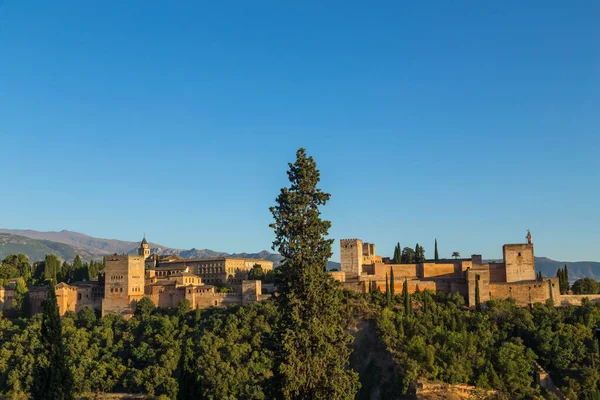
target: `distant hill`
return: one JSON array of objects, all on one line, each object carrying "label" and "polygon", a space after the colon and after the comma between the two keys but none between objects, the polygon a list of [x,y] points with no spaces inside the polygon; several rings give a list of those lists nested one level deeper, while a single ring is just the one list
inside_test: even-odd
[{"label": "distant hill", "polygon": [[588,261],[568,262],[551,260],[551,259],[544,257],[535,257],[536,271],[542,271],[543,276],[555,277],[557,270],[566,264],[569,272],[569,280],[572,281],[585,277],[589,277],[600,281],[600,262]]},{"label": "distant hill", "polygon": [[[136,254],[139,242],[97,238],[80,233],[66,230],[58,232],[44,232],[28,230],[0,229],[0,260],[11,254],[22,253],[27,255],[33,262],[41,260],[48,254],[56,254],[59,258],[71,261],[77,253],[85,261],[101,259],[104,255],[119,254]],[[171,248],[150,242],[151,252],[161,255],[168,255],[175,254],[185,258],[227,257],[226,256],[272,260],[277,267],[283,259],[281,255],[264,250],[257,253],[236,253],[232,254],[206,249],[199,249],[193,248],[188,250]],[[557,269],[567,265],[569,270],[569,275],[571,282],[586,276],[600,281],[600,262],[587,261],[571,262],[556,261],[545,257],[535,257],[537,271],[542,271],[543,275],[552,277],[556,276]],[[331,261],[326,265],[329,270],[340,269],[340,263]]]},{"label": "distant hill", "polygon": [[0,260],[11,254],[17,254],[22,253],[28,256],[32,262],[44,259],[46,254],[54,254],[64,260],[72,260],[77,253],[83,258],[88,260],[96,258],[92,255],[81,249],[76,249],[69,245],[52,241],[32,239],[27,237],[0,233]]},{"label": "distant hill", "polygon": [[[92,237],[81,233],[64,230],[59,232],[43,232],[31,230],[0,229],[0,260],[11,254],[23,253],[29,257],[32,262],[43,260],[46,254],[54,254],[64,260],[72,260],[78,254],[85,261],[102,259],[104,255],[119,254],[137,254],[139,242],[124,241],[113,239],[105,239]],[[283,259],[281,255],[264,250],[257,253],[236,253],[232,254],[206,249],[199,249],[193,248],[188,250],[171,248],[150,242],[151,252],[161,255],[168,255],[175,254],[185,258],[234,257],[265,259],[273,262],[275,266],[279,265]],[[339,269],[339,263],[330,262],[327,269]]]}]

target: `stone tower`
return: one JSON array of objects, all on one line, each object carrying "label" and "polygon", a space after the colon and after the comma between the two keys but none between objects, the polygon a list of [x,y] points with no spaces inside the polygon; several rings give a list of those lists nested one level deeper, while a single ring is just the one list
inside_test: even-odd
[{"label": "stone tower", "polygon": [[534,248],[532,243],[525,244],[507,244],[503,246],[503,254],[506,272],[506,282],[529,281],[535,280]]},{"label": "stone tower", "polygon": [[138,249],[138,255],[143,257],[145,261],[150,255],[150,248],[146,239],[144,235],[144,237]]},{"label": "stone tower", "polygon": [[363,256],[363,242],[359,239],[340,239],[340,246],[341,271],[345,272],[346,278],[349,279],[358,277],[362,274]]},{"label": "stone tower", "polygon": [[105,257],[105,280],[104,297],[102,301],[102,316],[110,312],[126,315],[132,314],[135,309],[136,303],[143,297],[145,292],[145,266],[143,256],[137,255],[114,255]]}]

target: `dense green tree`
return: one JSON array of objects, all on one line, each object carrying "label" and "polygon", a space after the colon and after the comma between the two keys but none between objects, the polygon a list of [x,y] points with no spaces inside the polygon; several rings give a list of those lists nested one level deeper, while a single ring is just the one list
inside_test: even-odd
[{"label": "dense green tree", "polygon": [[405,278],[403,285],[402,297],[403,297],[404,310],[406,315],[410,315],[411,313],[411,297],[408,291],[408,285],[407,278]]},{"label": "dense green tree", "polygon": [[408,247],[405,247],[402,252],[401,259],[401,263],[404,264],[411,264],[415,263],[415,253],[413,249]]},{"label": "dense green tree", "polygon": [[25,278],[19,278],[16,280],[15,291],[15,296],[13,297],[11,306],[18,316],[28,316],[30,309],[29,297],[28,288],[24,279]]},{"label": "dense green tree", "polygon": [[386,306],[388,306],[388,308],[391,304],[391,296],[390,283],[388,278],[388,274],[386,272],[386,279],[385,277],[386,287]]},{"label": "dense green tree", "polygon": [[57,273],[57,280],[58,282],[62,282],[71,283],[73,280],[74,274],[73,265],[67,262],[68,261],[63,261],[61,267]]},{"label": "dense green tree", "polygon": [[41,277],[45,280],[49,280],[56,283],[58,282],[57,278],[60,274],[62,265],[60,261],[57,256],[53,254],[50,254],[45,257],[43,264],[44,268],[43,277]]},{"label": "dense green tree", "polygon": [[[91,260],[87,266],[87,280],[96,280],[98,277],[99,271],[103,268],[103,264],[102,263]],[[84,268],[82,269],[85,269],[85,265],[84,263]]]},{"label": "dense green tree", "polygon": [[248,272],[248,279],[251,280],[264,280],[265,276],[264,272],[260,264],[255,264],[252,269]]},{"label": "dense green tree", "polygon": [[28,257],[21,253],[17,255],[12,254],[7,256],[0,264],[0,278],[4,278],[9,279],[16,277],[21,277],[28,281],[31,277],[32,272],[30,263]]},{"label": "dense green tree", "polygon": [[326,204],[331,196],[317,188],[320,177],[315,161],[302,148],[297,151],[295,164],[290,163],[288,174],[291,187],[282,189],[276,200],[276,205],[270,208],[275,221],[271,226],[275,232],[274,248],[284,257],[278,287],[279,294],[275,297],[282,322],[277,327],[276,336],[274,389],[277,397],[288,399],[353,399],[359,387],[357,374],[347,368],[349,361],[351,336],[344,331],[344,320],[340,312],[340,299],[338,285],[324,270],[332,254],[331,247],[333,239],[326,239],[331,223],[321,219],[319,207]]},{"label": "dense green tree", "polygon": [[422,263],[426,261],[424,248],[417,243],[415,247],[414,254],[414,262],[417,263]]},{"label": "dense green tree", "polygon": [[8,280],[19,276],[19,272],[17,268],[10,264],[2,262],[1,264],[0,262],[0,280],[3,280],[8,281]]},{"label": "dense green tree", "polygon": [[92,307],[86,306],[81,309],[77,316],[77,321],[79,326],[88,330],[92,330],[97,321],[97,316],[96,312]]},{"label": "dense green tree", "polygon": [[394,300],[395,292],[395,279],[393,269],[394,268],[390,267],[390,290],[392,302]]},{"label": "dense green tree", "polygon": [[395,246],[393,259],[394,263],[398,264],[402,263],[402,251],[399,241]]},{"label": "dense green tree", "polygon": [[564,294],[568,292],[570,288],[567,265],[565,264],[563,268],[558,270],[557,272],[557,276],[559,279],[559,287],[561,294]]},{"label": "dense green tree", "polygon": [[154,311],[156,307],[155,306],[153,302],[147,297],[143,297],[142,299],[137,302],[135,312],[134,310],[134,315],[139,318],[149,317]]},{"label": "dense green tree", "polygon": [[596,281],[590,278],[586,277],[574,282],[571,288],[574,294],[596,294],[600,292],[600,284]]},{"label": "dense green tree", "polygon": [[43,310],[41,332],[41,340],[43,355],[43,359],[38,362],[35,368],[33,385],[31,393],[34,399],[43,399],[60,400],[73,398],[73,378],[67,362],[64,345],[62,339],[62,329],[55,290],[53,285],[50,285],[47,297],[43,304]]},{"label": "dense green tree", "polygon": [[434,246],[434,257],[435,261],[437,261],[439,260],[438,247],[437,239],[435,239]]},{"label": "dense green tree", "polygon": [[74,270],[75,270],[79,269],[83,267],[83,264],[81,259],[79,255],[76,255],[73,261],[73,266]]},{"label": "dense green tree", "polygon": [[189,300],[184,298],[179,303],[177,309],[178,314],[182,315],[186,314],[192,310],[192,305],[190,301]]}]

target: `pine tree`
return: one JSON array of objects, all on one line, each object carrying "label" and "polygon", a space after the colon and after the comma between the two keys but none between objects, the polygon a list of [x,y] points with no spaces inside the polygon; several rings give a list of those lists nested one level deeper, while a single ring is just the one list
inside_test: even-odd
[{"label": "pine tree", "polygon": [[73,388],[74,384],[72,375],[67,363],[65,349],[62,340],[62,330],[61,323],[55,290],[53,285],[50,285],[47,297],[43,304],[43,311],[40,342],[42,346],[43,360],[35,367],[32,391],[32,396],[34,400],[40,399],[59,400],[73,399]]},{"label": "pine tree", "polygon": [[435,261],[437,261],[439,260],[438,247],[437,239],[435,239],[434,248],[435,246],[434,253],[434,257]]},{"label": "pine tree", "polygon": [[323,270],[332,254],[331,246],[334,239],[326,239],[331,223],[321,219],[319,207],[326,204],[331,196],[316,187],[321,178],[315,162],[302,148],[297,151],[295,164],[290,163],[288,174],[291,187],[281,189],[274,206],[270,208],[275,222],[270,225],[275,231],[274,249],[285,258],[279,269],[281,274],[278,284],[278,294],[275,298],[281,320],[275,328],[273,392],[270,397],[288,399],[354,399],[359,387],[358,375],[348,367],[352,337],[345,330],[345,321],[340,310],[342,304],[337,283]]},{"label": "pine tree", "polygon": [[390,290],[392,302],[394,300],[395,292],[395,282],[393,269],[394,268],[390,267]]}]

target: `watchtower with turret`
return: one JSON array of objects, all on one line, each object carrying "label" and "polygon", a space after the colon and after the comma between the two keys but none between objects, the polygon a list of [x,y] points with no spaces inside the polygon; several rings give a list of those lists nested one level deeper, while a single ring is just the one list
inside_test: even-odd
[{"label": "watchtower with turret", "polygon": [[150,255],[150,247],[144,235],[144,237],[138,249],[138,255],[144,258],[144,260],[148,258]]}]

